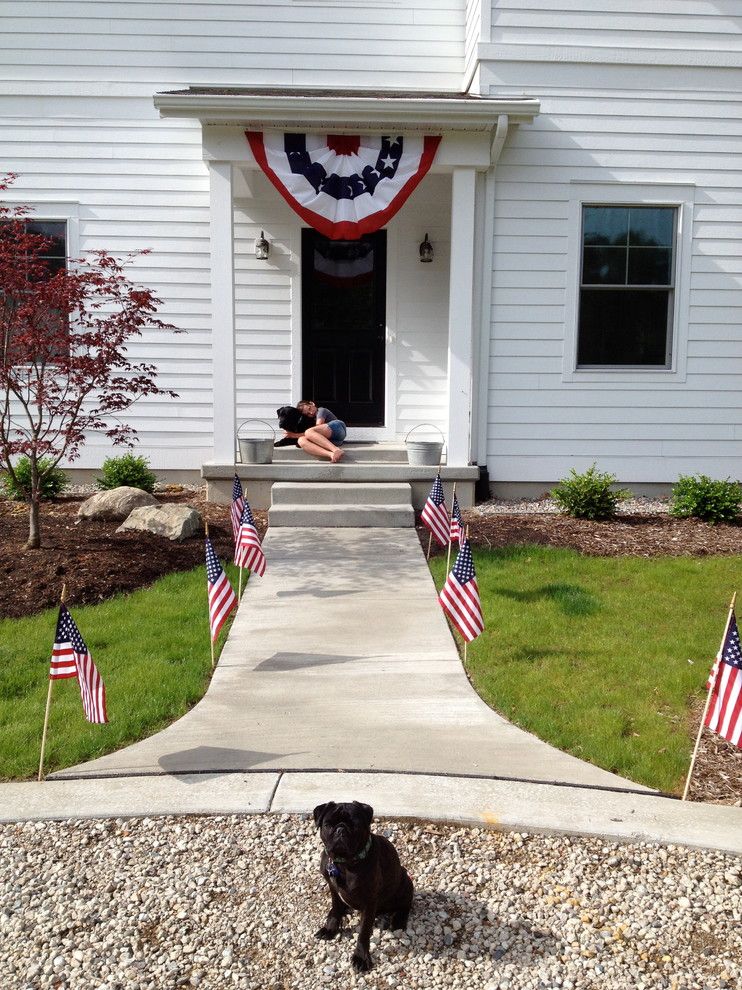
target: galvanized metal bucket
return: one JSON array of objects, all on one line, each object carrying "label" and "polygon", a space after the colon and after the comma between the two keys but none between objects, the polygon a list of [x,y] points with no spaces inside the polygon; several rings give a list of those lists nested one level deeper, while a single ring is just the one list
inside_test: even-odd
[{"label": "galvanized metal bucket", "polygon": [[[247,419],[238,426],[237,435],[239,458],[239,463],[260,464],[272,464],[273,450],[275,439],[275,431],[271,425],[265,421],[257,419]],[[249,436],[245,437],[240,436],[240,431],[246,423],[259,423],[266,427],[271,433],[271,438],[262,438]]]},{"label": "galvanized metal bucket", "polygon": [[[444,437],[439,428],[432,424],[423,423],[412,428],[405,437],[405,443],[407,451],[408,464],[418,466],[437,466],[441,463],[443,446],[445,442]],[[419,439],[410,440],[411,434],[425,426],[437,432],[442,437],[440,441],[425,440]]]}]

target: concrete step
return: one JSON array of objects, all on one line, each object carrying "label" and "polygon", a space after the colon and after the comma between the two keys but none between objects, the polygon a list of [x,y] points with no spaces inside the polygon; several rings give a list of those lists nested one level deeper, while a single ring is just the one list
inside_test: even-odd
[{"label": "concrete step", "polygon": [[363,483],[326,481],[328,482],[276,482],[272,489],[272,506],[291,504],[296,505],[348,505],[352,506],[365,505],[392,505],[396,504],[407,506],[411,504],[411,485],[407,483]]},{"label": "concrete step", "polygon": [[402,505],[396,503],[391,505],[379,504],[369,505],[307,504],[285,504],[273,505],[269,511],[269,527],[290,527],[353,528],[374,527],[393,528],[414,526],[414,510],[410,504]]},{"label": "concrete step", "polygon": [[[343,447],[344,455],[342,464],[383,463],[408,464],[406,445],[398,443],[383,443],[369,442],[367,443],[345,443]],[[273,459],[275,463],[305,463],[313,458],[298,447],[274,448]]]}]

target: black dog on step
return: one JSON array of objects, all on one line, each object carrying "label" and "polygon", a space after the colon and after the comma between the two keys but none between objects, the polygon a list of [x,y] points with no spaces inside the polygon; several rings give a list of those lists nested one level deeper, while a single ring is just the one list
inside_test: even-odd
[{"label": "black dog on step", "polygon": [[280,447],[292,445],[296,447],[298,437],[311,427],[316,426],[316,418],[305,415],[298,408],[291,406],[282,406],[277,409],[278,426],[286,432],[286,436],[274,443],[274,447]]},{"label": "black dog on step", "polygon": [[396,849],[387,839],[370,831],[374,810],[368,805],[354,801],[350,803],[329,802],[315,807],[313,814],[324,848],[321,859],[321,872],[329,887],[332,904],[323,927],[314,936],[325,941],[335,938],[341,927],[343,917],[353,910],[361,912],[359,935],[352,959],[353,968],[360,972],[371,970],[372,964],[369,947],[374,920],[377,915],[387,916],[388,924],[384,926],[394,930],[406,928],[413,897],[413,884],[405,869],[401,865]]}]

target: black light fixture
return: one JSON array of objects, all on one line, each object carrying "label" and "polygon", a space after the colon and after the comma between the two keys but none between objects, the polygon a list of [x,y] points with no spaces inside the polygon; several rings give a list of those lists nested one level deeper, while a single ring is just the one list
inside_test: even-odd
[{"label": "black light fixture", "polygon": [[261,230],[260,237],[255,242],[255,255],[257,260],[265,260],[269,257],[270,251],[270,243],[264,238],[264,231]]},{"label": "black light fixture", "polygon": [[432,244],[429,240],[427,232],[423,240],[419,246],[420,263],[428,263],[432,262],[434,253]]}]

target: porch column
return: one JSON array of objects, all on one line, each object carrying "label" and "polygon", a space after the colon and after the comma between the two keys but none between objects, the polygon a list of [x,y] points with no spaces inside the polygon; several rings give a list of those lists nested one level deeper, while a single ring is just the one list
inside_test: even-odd
[{"label": "porch column", "polygon": [[234,324],[233,195],[232,162],[209,161],[212,324],[213,418],[213,457],[215,462],[233,464],[235,460],[236,432],[236,404]]},{"label": "porch column", "polygon": [[473,337],[474,224],[475,220],[475,185],[476,173],[473,168],[454,168],[452,176],[452,202],[451,225],[448,347],[448,464],[455,466],[468,465],[470,459]]}]

